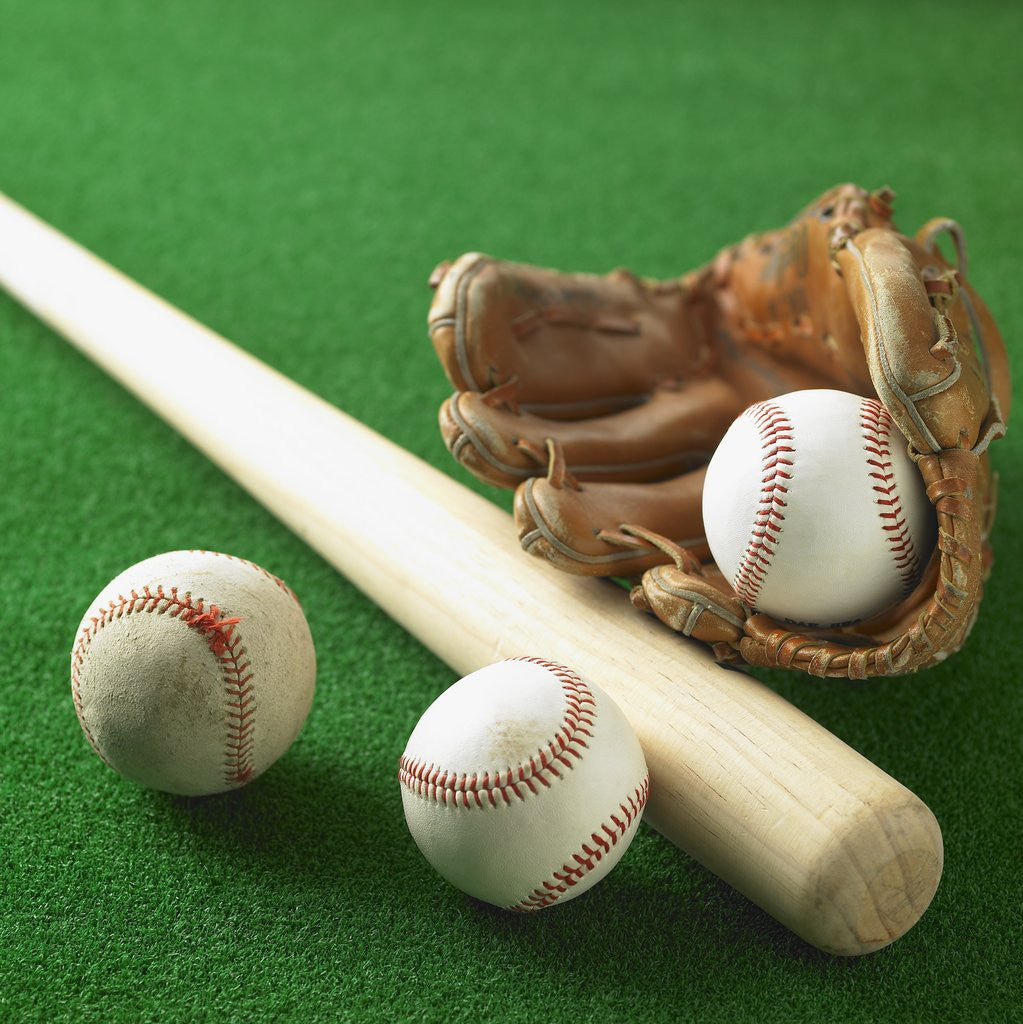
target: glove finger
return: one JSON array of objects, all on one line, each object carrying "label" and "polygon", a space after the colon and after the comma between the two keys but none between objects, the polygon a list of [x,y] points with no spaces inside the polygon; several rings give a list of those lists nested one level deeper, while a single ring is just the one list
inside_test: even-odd
[{"label": "glove finger", "polygon": [[515,493],[514,514],[520,542],[526,552],[546,559],[560,569],[579,575],[632,577],[669,560],[669,555],[640,538],[626,533],[621,527],[634,523],[687,549],[696,559],[710,559],[702,523],[701,503],[705,468],[655,483],[590,483],[581,485],[535,477],[522,484]]},{"label": "glove finger", "polygon": [[957,447],[984,449],[990,440],[1004,432],[1005,408],[1009,402],[1008,373],[1003,340],[981,301],[958,274],[938,265],[939,256],[916,248],[914,244],[890,231],[872,228],[848,240],[836,256],[847,280],[852,306],[859,321],[871,377],[878,395],[917,452],[936,452]]},{"label": "glove finger", "polygon": [[472,252],[435,273],[436,291],[428,319],[431,337],[445,371],[457,390],[483,392],[514,382],[518,402],[551,419],[586,417],[628,407],[648,396],[660,383],[692,374],[694,365],[706,357],[706,346],[696,344],[701,334],[683,303],[680,283],[651,284],[621,269],[607,275],[569,274],[497,260]]},{"label": "glove finger", "polygon": [[744,400],[722,380],[707,380],[674,388],[661,388],[645,403],[615,414],[572,421],[552,420],[474,392],[457,393],[441,406],[440,423],[444,440],[454,457],[479,477],[498,486],[513,487],[527,478],[547,473],[547,439],[554,439],[563,453],[568,473],[580,481],[651,481],[674,476],[707,463],[725,431],[744,406]]}]

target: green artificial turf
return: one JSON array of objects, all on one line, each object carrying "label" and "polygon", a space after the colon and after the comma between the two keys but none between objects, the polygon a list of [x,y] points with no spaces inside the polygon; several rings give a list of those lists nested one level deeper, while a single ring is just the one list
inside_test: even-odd
[{"label": "green artificial turf", "polygon": [[[1020,737],[1020,438],[1014,429],[992,452],[1002,478],[995,572],[966,650],[916,678],[851,685],[772,673],[769,684],[918,793],[934,810],[944,831],[947,869],[932,908],[906,937],[875,955],[846,961],[814,951],[650,830],[643,830],[614,874],[583,898],[537,916],[513,916],[470,902],[433,875],[406,834],[394,772],[416,718],[453,674],[157,418],[6,297],[0,296],[0,638],[0,1021],[223,1021],[1002,1021],[1021,1018]],[[565,3],[463,4],[97,0],[0,0],[0,188],[156,292],[396,441],[508,507],[508,497],[472,483],[442,449],[434,414],[449,390],[426,338],[427,278],[435,263],[470,249],[559,268],[675,276],[750,231],[778,226],[825,188],[844,180],[897,189],[897,220],[907,231],[942,213],[966,225],[972,279],[996,315],[1015,359],[1023,320],[1018,225],[1023,167],[1019,6],[1007,3]],[[180,547],[220,549],[255,560],[285,578],[302,598],[318,648],[320,681],[312,716],[290,753],[247,789],[221,798],[184,800],[141,790],[115,776],[87,748],[68,697],[67,656],[82,612],[107,580],[139,558]],[[353,478],[348,499],[366,500]]]}]

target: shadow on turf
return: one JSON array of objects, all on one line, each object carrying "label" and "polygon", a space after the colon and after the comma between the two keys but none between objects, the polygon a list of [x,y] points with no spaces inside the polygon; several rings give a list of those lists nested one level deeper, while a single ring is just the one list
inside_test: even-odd
[{"label": "shadow on turf", "polygon": [[741,895],[651,830],[640,833],[633,858],[628,855],[606,880],[577,899],[533,915],[512,914],[468,898],[439,880],[421,857],[407,834],[397,784],[391,801],[375,785],[362,789],[340,769],[291,755],[246,788],[215,797],[185,798],[144,790],[138,792],[155,822],[175,843],[183,837],[204,854],[293,881],[377,891],[379,899],[393,899],[394,877],[416,878],[436,927],[465,929],[482,942],[504,946],[509,956],[555,953],[559,971],[627,970],[635,977],[661,975],[666,963],[685,963],[687,976],[695,969],[717,970],[730,960],[781,961],[827,972],[852,968],[858,961],[825,954],[802,941]]},{"label": "shadow on turf", "polygon": [[405,847],[407,837],[396,782],[391,802],[382,796],[377,785],[360,786],[360,780],[346,776],[341,766],[330,766],[292,754],[244,788],[211,797],[182,797],[141,789],[139,798],[147,803],[153,819],[170,833],[202,849],[204,855],[219,857],[232,863],[243,862],[264,872],[321,881],[358,880],[380,875],[381,850]]},{"label": "shadow on turf", "polygon": [[535,954],[546,947],[557,951],[559,969],[573,968],[588,974],[603,961],[606,968],[627,972],[633,980],[650,974],[650,985],[663,984],[666,963],[685,964],[684,973],[718,970],[729,960],[779,960],[816,969],[841,970],[857,961],[821,952],[803,941],[725,883],[652,832],[648,842],[665,847],[653,852],[659,868],[651,873],[649,864],[632,871],[626,858],[606,880],[579,898],[535,915],[513,915],[477,901],[471,901],[474,916],[512,956]]}]

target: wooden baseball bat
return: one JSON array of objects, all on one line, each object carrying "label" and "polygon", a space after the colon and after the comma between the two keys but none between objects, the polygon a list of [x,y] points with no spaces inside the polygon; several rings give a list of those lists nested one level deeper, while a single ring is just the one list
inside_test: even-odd
[{"label": "wooden baseball bat", "polygon": [[[0,284],[169,422],[460,675],[512,655],[535,654],[567,664],[606,689],[619,703],[640,737],[652,778],[647,818],[654,827],[809,943],[835,954],[856,955],[881,948],[906,932],[926,909],[938,885],[943,859],[940,830],[931,812],[914,794],[747,673],[722,670],[704,649],[634,611],[622,590],[606,582],[565,576],[521,553],[508,514],[218,336],[0,195]],[[395,737],[396,755],[407,737]]]}]

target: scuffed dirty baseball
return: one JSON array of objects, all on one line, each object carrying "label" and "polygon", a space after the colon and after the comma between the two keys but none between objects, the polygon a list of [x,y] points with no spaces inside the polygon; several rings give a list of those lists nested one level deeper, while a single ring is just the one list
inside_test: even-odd
[{"label": "scuffed dirty baseball", "polygon": [[505,909],[530,912],[577,897],[605,876],[619,861],[635,835],[650,786],[641,746],[623,713],[607,694],[569,669],[535,657],[502,661],[466,676],[449,688],[428,708],[413,731],[400,761],[399,776],[406,820],[412,836],[426,858],[445,879],[472,896]]},{"label": "scuffed dirty baseball", "polygon": [[95,752],[120,775],[144,786],[180,795],[205,795],[236,789],[257,777],[286,752],[302,728],[313,699],[316,669],[314,647],[306,619],[294,593],[280,580],[253,563],[228,555],[203,551],[175,551],[148,558],[126,569],[102,590],[83,617],[71,655],[71,692],[81,727]]}]

